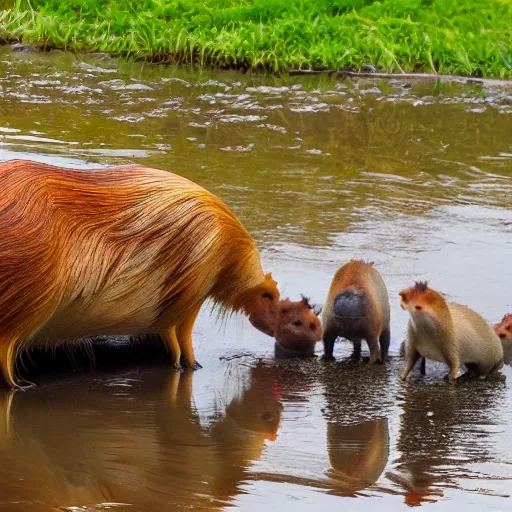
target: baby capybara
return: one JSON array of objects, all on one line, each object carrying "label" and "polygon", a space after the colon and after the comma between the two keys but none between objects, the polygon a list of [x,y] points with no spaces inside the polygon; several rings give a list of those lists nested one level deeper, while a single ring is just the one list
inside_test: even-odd
[{"label": "baby capybara", "polygon": [[512,314],[507,314],[502,318],[501,322],[494,325],[494,330],[498,337],[503,340],[503,339],[512,338]]},{"label": "baby capybara", "polygon": [[278,308],[277,319],[274,331],[274,335],[276,340],[275,347],[275,355],[282,358],[289,357],[310,357],[314,355],[314,350],[316,342],[322,340],[322,329],[320,321],[315,313],[313,306],[309,303],[309,299],[303,296],[301,301],[293,302],[288,299],[280,301]]},{"label": "baby capybara", "polygon": [[324,359],[333,359],[333,349],[335,341],[339,336],[353,342],[354,348],[353,357],[359,360],[361,351],[361,343],[364,338],[369,346],[371,363],[382,362],[387,358],[390,340],[390,314],[389,299],[386,286],[381,276],[371,263],[360,260],[351,260],[336,272],[331,285],[324,308],[323,323]]},{"label": "baby capybara", "polygon": [[461,375],[461,364],[465,365],[469,374],[488,375],[497,371],[502,367],[504,357],[503,348],[499,338],[484,318],[468,307],[452,302],[447,302],[443,295],[428,286],[428,282],[416,282],[414,285],[400,292],[400,306],[409,313],[409,317],[405,367],[402,373],[402,380],[406,379],[420,357],[444,363],[449,366],[448,379],[454,381]]}]

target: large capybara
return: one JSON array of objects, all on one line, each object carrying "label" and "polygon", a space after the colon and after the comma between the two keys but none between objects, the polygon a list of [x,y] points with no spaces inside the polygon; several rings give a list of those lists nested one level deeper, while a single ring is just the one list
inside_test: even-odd
[{"label": "large capybara", "polygon": [[277,284],[269,274],[264,274],[254,240],[224,202],[203,188],[183,177],[161,170],[136,166],[89,170],[74,170],[28,161],[17,160],[0,164],[0,366],[7,384],[13,388],[19,385],[14,366],[17,354],[26,348],[41,345],[49,348],[96,335],[134,335],[159,334],[169,347],[175,366],[198,367],[192,345],[192,330],[199,311],[206,299],[211,299],[221,312],[243,312],[256,328],[272,337],[279,296]]},{"label": "large capybara", "polygon": [[461,374],[461,364],[465,365],[470,374],[488,375],[500,369],[503,364],[503,348],[500,340],[489,324],[478,314],[465,306],[452,302],[448,303],[442,295],[428,286],[428,282],[417,282],[412,286],[399,292],[401,307],[409,313],[408,333],[405,347],[406,353],[406,360],[401,379],[406,379],[420,357],[444,363],[449,366],[448,380],[456,380]]},{"label": "large capybara", "polygon": [[335,273],[324,307],[323,323],[324,359],[333,359],[333,349],[335,340],[340,336],[353,342],[354,350],[353,356],[356,360],[360,358],[362,338],[366,340],[370,351],[370,361],[374,363],[386,360],[388,354],[390,339],[390,312],[388,292],[384,282],[378,271],[374,268],[373,263],[369,263],[359,260],[351,260]]},{"label": "large capybara", "polygon": [[278,307],[277,318],[274,331],[275,343],[275,354],[277,358],[298,357],[309,357],[314,356],[314,351],[316,343],[322,339],[322,326],[308,298],[303,296],[301,301],[292,302],[288,299],[281,301]]}]

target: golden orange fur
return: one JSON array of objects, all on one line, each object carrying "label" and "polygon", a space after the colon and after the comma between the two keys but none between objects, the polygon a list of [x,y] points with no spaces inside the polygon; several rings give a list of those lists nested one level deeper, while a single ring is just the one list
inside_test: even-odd
[{"label": "golden orange fur", "polygon": [[411,287],[400,292],[401,307],[409,313],[408,333],[406,347],[406,363],[401,377],[405,380],[420,357],[448,364],[450,370],[448,378],[455,381],[460,375],[460,367],[462,362],[471,373],[487,375],[500,369],[503,364],[503,350],[500,340],[488,323],[474,311],[466,307],[452,302],[448,303],[440,293],[428,287],[427,282],[417,282]]},{"label": "golden orange fur", "polygon": [[257,328],[273,336],[274,317],[279,298],[277,283],[263,272],[255,243],[238,219],[220,199],[203,188],[180,176],[160,170],[137,166],[89,171],[67,169],[34,162],[18,160],[0,164],[0,365],[6,381],[12,387],[17,386],[14,365],[17,352],[36,344],[53,347],[61,343],[101,334],[160,334],[165,340],[178,367],[181,356],[187,366],[197,366],[192,346],[192,329],[201,305],[209,298],[223,311],[243,312]]}]

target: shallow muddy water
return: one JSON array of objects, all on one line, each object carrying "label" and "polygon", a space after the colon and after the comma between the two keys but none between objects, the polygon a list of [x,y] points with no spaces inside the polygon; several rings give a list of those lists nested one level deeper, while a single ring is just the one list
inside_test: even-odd
[{"label": "shallow muddy water", "polygon": [[447,385],[443,380],[446,369],[428,364],[425,379],[416,372],[407,384],[399,382],[400,350],[408,316],[399,308],[397,292],[415,279],[426,279],[453,299],[469,305],[493,323],[512,310],[512,91],[451,85],[435,88],[434,83],[339,81],[327,78],[256,77],[227,72],[202,72],[122,62],[102,56],[79,56],[63,53],[12,52],[6,47],[0,51],[0,159],[27,158],[83,168],[136,162],[181,173],[218,194],[230,205],[257,240],[265,267],[279,281],[283,296],[309,295],[314,303],[322,303],[337,266],[353,256],[373,260],[386,281],[391,299],[393,360],[384,366],[348,363],[349,344],[337,343],[334,361],[273,361],[273,341],[239,318],[219,326],[204,308],[194,330],[196,354],[204,368],[196,372],[172,373],[157,347],[143,354],[124,345],[96,347],[96,363],[79,353],[48,369],[36,356],[22,361],[37,387],[25,392],[0,391],[0,511],[81,511],[266,510],[273,505],[281,510],[398,510],[417,505],[438,510],[507,510],[512,504],[512,369],[507,365],[496,379]]}]

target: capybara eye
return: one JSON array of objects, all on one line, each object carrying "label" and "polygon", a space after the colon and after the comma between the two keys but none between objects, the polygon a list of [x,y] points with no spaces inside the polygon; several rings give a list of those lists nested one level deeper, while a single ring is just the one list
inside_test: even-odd
[{"label": "capybara eye", "polygon": [[313,322],[310,323],[310,328],[311,330],[315,330],[316,328],[316,324]]},{"label": "capybara eye", "polygon": [[273,297],[271,293],[269,292],[264,292],[262,295],[262,297],[266,299],[271,299],[269,300],[273,299]]},{"label": "capybara eye", "polygon": [[422,307],[418,305],[416,305],[415,308],[416,310],[421,311],[422,309]]},{"label": "capybara eye", "polygon": [[293,322],[293,325],[298,327],[302,325],[302,321],[298,320],[297,320]]}]

